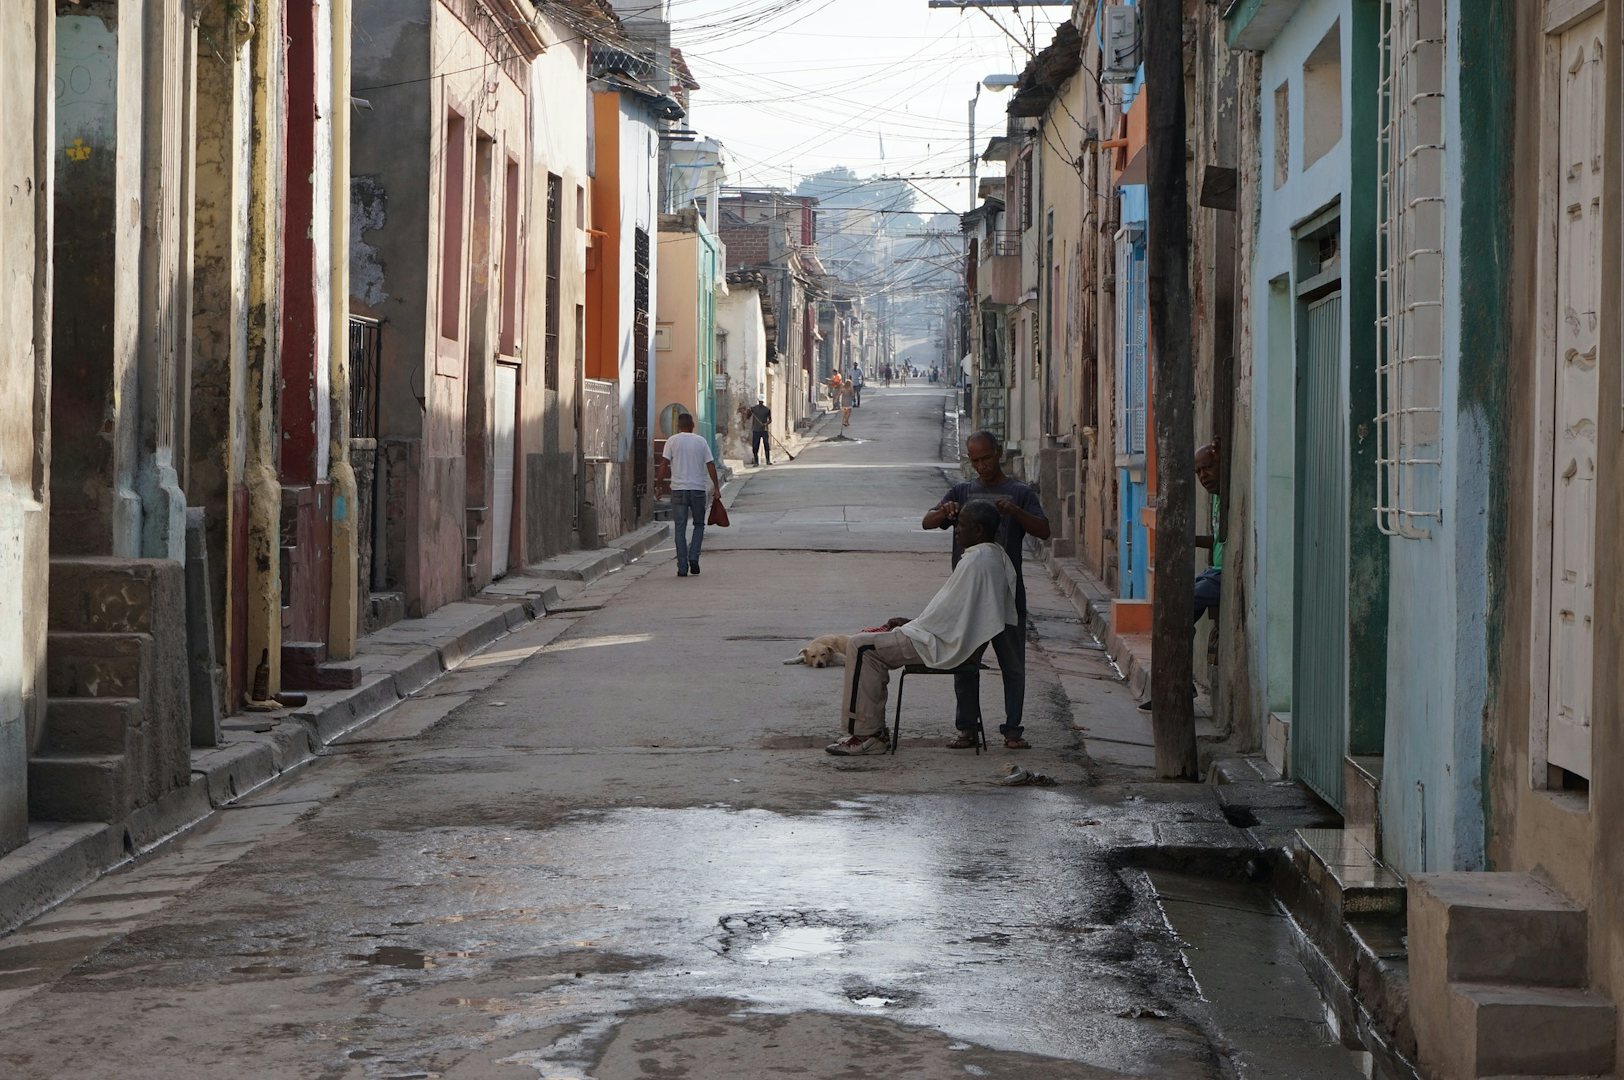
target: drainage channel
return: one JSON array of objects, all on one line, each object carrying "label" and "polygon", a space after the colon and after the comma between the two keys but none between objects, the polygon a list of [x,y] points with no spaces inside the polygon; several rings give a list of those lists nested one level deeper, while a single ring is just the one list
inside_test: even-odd
[{"label": "drainage channel", "polygon": [[1180,942],[1184,958],[1230,1054],[1237,1075],[1248,1080],[1361,1080],[1371,1075],[1371,1056],[1364,1051],[1346,1049],[1334,1018],[1298,958],[1291,921],[1278,910],[1267,888],[1248,881],[1216,878],[1168,870],[1146,871],[1168,922]]}]

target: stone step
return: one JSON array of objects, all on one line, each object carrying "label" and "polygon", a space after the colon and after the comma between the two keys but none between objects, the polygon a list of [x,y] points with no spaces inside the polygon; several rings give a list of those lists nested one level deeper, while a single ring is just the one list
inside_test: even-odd
[{"label": "stone step", "polygon": [[140,633],[94,633],[53,631],[47,635],[47,695],[52,698],[94,697],[145,698],[145,679],[152,639],[149,635]]},{"label": "stone step", "polygon": [[83,754],[51,753],[31,757],[28,764],[29,813],[32,819],[47,821],[119,821],[128,811],[128,773],[126,757],[119,754]]},{"label": "stone step", "polygon": [[327,661],[317,665],[299,664],[288,664],[285,659],[282,671],[282,684],[284,689],[307,691],[350,689],[359,686],[364,673],[361,661]]},{"label": "stone step", "polygon": [[281,647],[282,665],[316,666],[325,662],[328,656],[326,643],[318,641],[284,641]]},{"label": "stone step", "polygon": [[123,697],[69,697],[48,699],[44,736],[47,753],[124,754],[128,752],[128,737],[131,729],[141,722],[141,704],[138,699]]},{"label": "stone step", "polygon": [[1571,987],[1584,986],[1588,968],[1588,913],[1569,899],[1530,875],[1510,873],[1442,873],[1416,876],[1411,883],[1410,900],[1412,949],[1418,953],[1417,962],[1451,983],[1514,983],[1534,986]]},{"label": "stone step", "polygon": [[52,631],[78,632],[147,633],[152,631],[155,589],[176,588],[182,572],[180,564],[166,560],[89,557],[71,558],[55,557],[50,560],[48,606],[48,625]]},{"label": "stone step", "polygon": [[1539,1076],[1571,1076],[1612,1072],[1615,1062],[1616,1009],[1611,1002],[1598,995],[1579,989],[1483,983],[1458,983],[1451,986],[1470,1036],[1467,1077],[1483,1077],[1506,1073]]}]

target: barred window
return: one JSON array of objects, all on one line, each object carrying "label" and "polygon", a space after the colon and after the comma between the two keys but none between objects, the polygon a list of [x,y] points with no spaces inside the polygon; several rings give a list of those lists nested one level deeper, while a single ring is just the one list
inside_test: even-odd
[{"label": "barred window", "polygon": [[1383,0],[1379,132],[1378,318],[1377,413],[1378,523],[1382,533],[1409,538],[1430,538],[1432,523],[1442,523],[1442,425],[1446,196],[1445,100],[1446,0]]}]

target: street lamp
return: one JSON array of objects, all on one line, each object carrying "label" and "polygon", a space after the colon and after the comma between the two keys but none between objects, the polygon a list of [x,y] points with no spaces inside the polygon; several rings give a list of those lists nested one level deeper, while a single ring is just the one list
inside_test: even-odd
[{"label": "street lamp", "polygon": [[1020,80],[1020,76],[1011,74],[992,74],[984,77],[977,83],[974,96],[970,99],[968,112],[969,154],[969,175],[970,179],[969,208],[973,212],[979,203],[978,184],[978,164],[979,158],[976,139],[976,107],[982,87],[994,92],[999,92],[1016,86]]}]

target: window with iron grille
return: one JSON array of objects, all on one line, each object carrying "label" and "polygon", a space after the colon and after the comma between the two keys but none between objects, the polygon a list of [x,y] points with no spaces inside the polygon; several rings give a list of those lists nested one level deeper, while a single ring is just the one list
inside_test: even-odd
[{"label": "window with iron grille", "polygon": [[1442,521],[1442,418],[1447,158],[1445,144],[1446,7],[1444,0],[1382,0],[1380,76],[1378,228],[1377,507],[1380,531],[1405,538],[1430,537],[1429,523]]},{"label": "window with iron grille", "polygon": [[562,244],[561,204],[562,200],[562,178],[555,174],[548,174],[546,225],[547,229],[545,319],[545,388],[556,391],[559,387],[560,352],[560,283]]}]

